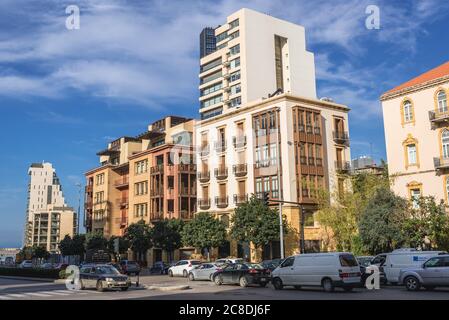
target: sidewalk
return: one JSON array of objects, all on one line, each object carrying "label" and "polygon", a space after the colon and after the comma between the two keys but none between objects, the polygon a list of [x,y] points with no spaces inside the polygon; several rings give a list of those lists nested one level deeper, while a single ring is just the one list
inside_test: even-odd
[{"label": "sidewalk", "polygon": [[[174,290],[184,290],[190,288],[189,284],[189,280],[185,278],[171,278],[166,275],[146,275],[139,277],[139,285],[148,289],[153,290],[171,291]],[[137,280],[137,277],[134,276],[130,278],[134,284]]]}]

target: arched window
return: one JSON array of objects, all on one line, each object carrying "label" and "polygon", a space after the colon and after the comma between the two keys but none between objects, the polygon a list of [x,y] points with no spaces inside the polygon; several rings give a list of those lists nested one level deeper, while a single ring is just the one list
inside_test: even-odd
[{"label": "arched window", "polygon": [[412,104],[409,100],[405,100],[403,104],[403,119],[404,123],[413,122],[413,108]]},{"label": "arched window", "polygon": [[420,166],[419,160],[418,143],[417,139],[413,138],[413,137],[410,133],[407,137],[407,139],[403,141],[404,150],[405,166],[407,170],[410,166],[415,166],[419,168]]},{"label": "arched window", "polygon": [[440,90],[437,96],[438,106],[439,113],[440,112],[446,112],[448,111],[447,100],[447,96],[444,90]]},{"label": "arched window", "polygon": [[446,201],[448,201],[449,199],[449,179],[447,176],[445,180],[446,197]]},{"label": "arched window", "polygon": [[441,136],[442,154],[443,158],[445,159],[449,159],[449,131],[448,129],[444,129],[442,132]]}]

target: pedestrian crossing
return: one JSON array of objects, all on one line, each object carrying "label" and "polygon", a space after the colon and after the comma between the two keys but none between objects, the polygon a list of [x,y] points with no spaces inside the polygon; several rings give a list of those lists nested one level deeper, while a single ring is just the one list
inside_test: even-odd
[{"label": "pedestrian crossing", "polygon": [[28,299],[37,299],[42,298],[40,299],[49,298],[62,298],[77,295],[81,295],[96,294],[100,292],[95,291],[91,291],[69,290],[52,290],[50,291],[24,292],[4,294],[0,294],[0,300],[5,300]]}]

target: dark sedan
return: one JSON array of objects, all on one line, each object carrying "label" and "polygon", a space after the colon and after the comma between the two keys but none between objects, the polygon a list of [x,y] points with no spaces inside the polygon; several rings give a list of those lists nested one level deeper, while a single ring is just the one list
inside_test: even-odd
[{"label": "dark sedan", "polygon": [[242,263],[236,264],[231,264],[227,266],[223,269],[215,273],[213,277],[213,280],[216,285],[227,284],[238,284],[242,287],[245,287],[251,284],[255,284],[264,287],[270,282],[270,271],[266,269],[260,264]]},{"label": "dark sedan", "polygon": [[101,292],[108,289],[120,289],[125,292],[131,286],[131,282],[129,277],[121,274],[117,269],[110,265],[104,264],[99,265],[84,265],[80,270],[80,285],[82,290],[86,288],[92,287],[96,289]]},{"label": "dark sedan", "polygon": [[150,269],[150,274],[159,274],[163,275],[164,274],[168,274],[168,270],[171,266],[171,265],[161,261],[156,261]]},{"label": "dark sedan", "polygon": [[262,261],[261,265],[266,269],[270,269],[268,270],[272,271],[278,267],[283,261],[283,259],[274,259],[272,260],[266,260]]}]

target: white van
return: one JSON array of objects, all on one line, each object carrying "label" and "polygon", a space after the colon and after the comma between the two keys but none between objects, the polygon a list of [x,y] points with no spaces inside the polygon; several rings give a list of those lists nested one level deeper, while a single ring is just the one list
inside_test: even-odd
[{"label": "white van", "polygon": [[386,278],[389,283],[396,284],[399,282],[399,275],[401,269],[419,267],[425,262],[429,259],[445,252],[440,251],[406,251],[396,250],[391,253],[387,253],[385,261],[382,265],[383,271],[385,274]]},{"label": "white van", "polygon": [[359,265],[356,259],[352,253],[345,253],[337,252],[335,253],[329,253],[307,254],[296,255],[288,258],[272,272],[272,282],[275,289],[279,290],[286,286],[294,286],[297,290],[304,286],[322,286],[326,292],[333,292],[335,287],[341,287],[346,291],[350,291],[355,287],[361,287],[361,274]]}]

